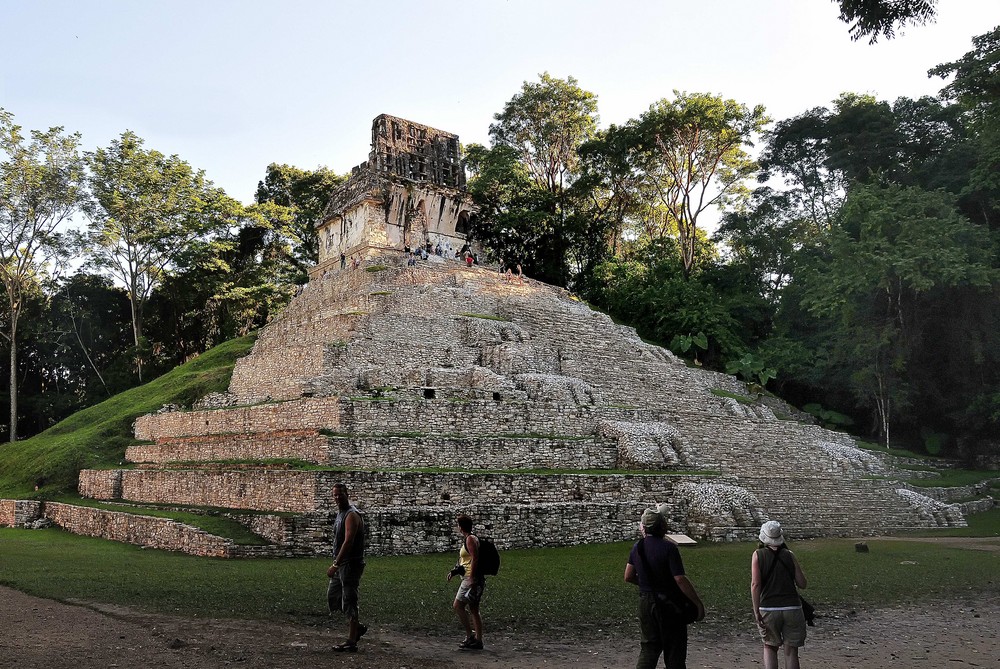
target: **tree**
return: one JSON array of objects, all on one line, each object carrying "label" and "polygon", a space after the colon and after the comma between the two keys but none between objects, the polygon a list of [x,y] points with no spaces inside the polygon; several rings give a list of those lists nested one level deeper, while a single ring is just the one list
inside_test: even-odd
[{"label": "tree", "polygon": [[763,134],[767,143],[760,157],[761,181],[767,181],[773,173],[783,175],[789,205],[802,212],[803,216],[808,219],[818,233],[827,229],[842,200],[844,187],[842,175],[828,166],[829,148],[829,136],[828,127],[830,112],[825,108],[815,108],[796,117],[778,122],[775,127]]},{"label": "tree", "polygon": [[922,25],[935,20],[937,0],[834,0],[840,4],[840,19],[846,23],[854,22],[849,29],[852,40],[858,40],[868,36],[870,45],[876,43],[880,35],[891,40],[895,35],[895,30],[906,25]]},{"label": "tree", "polygon": [[821,233],[829,227],[849,189],[859,184],[892,183],[934,189],[943,187],[959,195],[967,180],[969,149],[965,144],[964,125],[957,111],[928,96],[919,99],[899,98],[891,105],[872,96],[844,93],[833,104],[833,110],[819,107],[778,123],[765,134],[766,145],[761,154],[762,181],[773,175],[782,175],[790,198],[789,203]]},{"label": "tree", "polygon": [[954,77],[941,93],[944,98],[955,101],[967,117],[976,141],[973,165],[968,183],[963,194],[978,205],[978,217],[995,229],[1000,219],[1000,138],[1000,40],[1000,26],[992,31],[973,38],[974,49],[956,61],[940,65],[929,71],[929,76]]},{"label": "tree", "polygon": [[271,203],[246,207],[233,226],[218,230],[209,241],[197,241],[179,254],[174,269],[152,293],[147,310],[147,320],[157,334],[156,340],[151,342],[158,352],[156,362],[166,370],[228,339],[244,335],[264,325],[294,295],[296,274],[288,262],[289,252],[285,237],[275,230],[285,230],[292,225],[292,209]]},{"label": "tree", "polygon": [[929,76],[945,78],[953,76],[952,80],[941,92],[945,98],[960,101],[979,116],[983,116],[1000,103],[1000,70],[997,66],[1000,61],[1000,25],[990,32],[972,38],[974,49],[966,54],[959,60],[937,66],[928,72]]},{"label": "tree", "polygon": [[5,158],[0,164],[0,277],[6,292],[6,338],[10,347],[9,366],[10,418],[9,441],[16,441],[18,418],[18,326],[27,295],[38,288],[60,258],[64,258],[63,241],[58,230],[71,216],[80,203],[83,166],[78,150],[80,139],[79,134],[66,134],[60,126],[44,132],[32,130],[30,142],[23,134],[10,113],[0,109],[0,151]]},{"label": "tree", "polygon": [[755,277],[760,290],[760,297],[776,304],[780,298],[780,291],[793,276],[795,255],[799,249],[819,236],[812,220],[800,214],[794,191],[777,192],[767,187],[761,187],[751,195],[750,206],[739,211],[727,213],[722,219],[716,233],[715,239],[726,244],[731,264],[741,266],[747,274]]},{"label": "tree", "polygon": [[580,88],[576,79],[569,77],[565,80],[552,77],[546,72],[540,75],[540,83],[524,82],[520,93],[515,95],[495,117],[495,123],[490,126],[489,132],[494,146],[506,146],[515,150],[538,187],[552,194],[557,213],[562,210],[564,193],[578,170],[578,146],[595,135],[597,123],[597,96]]},{"label": "tree", "polygon": [[600,225],[608,236],[606,246],[610,255],[617,255],[622,237],[628,231],[636,235],[643,227],[642,222],[652,219],[655,197],[650,188],[646,172],[647,157],[643,152],[643,144],[637,124],[633,121],[621,126],[613,125],[580,147],[581,175],[573,187],[588,216]]},{"label": "tree", "polygon": [[612,315],[633,325],[642,336],[670,346],[678,353],[697,353],[700,362],[715,369],[747,352],[761,330],[756,322],[761,313],[755,313],[760,301],[742,289],[738,272],[708,264],[692,277],[685,277],[673,238],[645,244],[636,259],[612,258],[596,266],[586,298]]},{"label": "tree", "polygon": [[595,134],[597,121],[597,96],[580,88],[574,78],[558,79],[543,72],[538,83],[524,82],[520,93],[516,94],[494,118],[496,122],[490,126],[491,148],[473,145],[466,148],[466,165],[472,174],[468,188],[481,209],[471,234],[490,254],[511,264],[520,263],[527,274],[545,281],[565,286],[578,278],[604,252],[602,233],[594,229],[594,219],[580,213],[575,206],[582,193],[570,189],[579,174],[579,146]]},{"label": "tree", "polygon": [[31,333],[25,332],[21,394],[24,398],[21,426],[25,434],[34,434],[47,428],[78,410],[94,404],[135,385],[129,333],[131,328],[129,303],[125,291],[112,285],[108,276],[77,272],[47,289],[45,298],[30,316]]},{"label": "tree", "polygon": [[565,285],[569,278],[566,263],[568,241],[563,234],[552,205],[553,195],[539,186],[531,176],[515,149],[502,144],[491,149],[477,144],[466,146],[466,165],[470,172],[469,191],[481,209],[469,233],[493,257],[508,264],[520,263],[525,273],[544,281],[558,285]]},{"label": "tree", "polygon": [[292,209],[288,225],[271,225],[269,235],[262,235],[261,245],[275,245],[286,241],[288,248],[285,260],[300,279],[298,283],[304,282],[307,270],[318,262],[319,243],[315,225],[321,218],[333,192],[344,182],[345,178],[324,167],[310,171],[283,164],[271,163],[267,168],[264,180],[259,182],[254,201],[259,205],[270,203]]},{"label": "tree", "polygon": [[182,252],[197,240],[206,240],[216,231],[229,225],[242,211],[242,207],[206,179],[202,171],[195,172],[189,164],[175,155],[167,156],[157,151],[143,149],[143,140],[128,130],[106,147],[86,155],[91,175],[89,182],[94,201],[89,209],[90,221],[87,243],[92,256],[92,265],[111,274],[127,291],[131,303],[134,344],[137,350],[138,373],[141,380],[141,353],[143,342],[143,310],[152,290],[162,279]]},{"label": "tree", "polygon": [[911,366],[922,348],[934,343],[926,341],[925,332],[933,317],[931,297],[941,294],[957,295],[956,291],[973,290],[987,296],[996,277],[987,231],[959,215],[953,197],[945,193],[892,185],[858,187],[849,196],[831,234],[828,255],[815,263],[814,271],[799,278],[807,284],[803,298],[803,306],[817,318],[828,320],[829,363],[849,370],[850,386],[857,400],[877,417],[877,431],[888,445],[895,416],[911,407],[922,390],[914,384]]},{"label": "tree", "polygon": [[656,160],[650,163],[649,172],[666,215],[665,225],[676,226],[684,274],[688,278],[695,265],[698,234],[698,219],[705,210],[712,206],[724,207],[745,198],[748,192],[743,182],[757,170],[757,165],[744,150],[744,146],[752,146],[752,138],[770,121],[761,105],[751,109],[733,100],[706,94],[688,94],[675,92],[675,100],[657,102],[638,120],[648,148],[655,151]]}]

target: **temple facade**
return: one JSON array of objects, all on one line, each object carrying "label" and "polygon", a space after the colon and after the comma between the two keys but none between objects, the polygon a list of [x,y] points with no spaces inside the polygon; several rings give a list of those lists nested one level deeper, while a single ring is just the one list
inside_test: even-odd
[{"label": "temple facade", "polygon": [[426,125],[384,114],[373,120],[371,150],[368,161],[353,168],[350,178],[333,194],[321,220],[316,225],[320,241],[319,262],[313,273],[320,273],[339,263],[341,256],[366,255],[423,246],[434,249],[440,245],[444,254],[452,256],[466,246],[469,226],[476,209],[466,189],[466,182],[458,136]]}]

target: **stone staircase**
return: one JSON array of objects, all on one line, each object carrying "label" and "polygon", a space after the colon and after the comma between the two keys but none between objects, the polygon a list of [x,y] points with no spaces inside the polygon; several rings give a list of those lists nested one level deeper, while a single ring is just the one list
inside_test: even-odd
[{"label": "stone staircase", "polygon": [[[273,543],[267,547],[228,547],[227,555],[306,555],[326,552],[333,510],[331,484],[343,480],[366,515],[372,553],[418,553],[453,549],[453,516],[468,512],[504,547],[523,547],[631,539],[642,508],[666,503],[674,531],[709,540],[752,539],[762,521],[777,517],[792,537],[862,535],[965,523],[958,508],[901,488],[893,460],[857,448],[850,438],[812,425],[776,419],[775,402],[746,404],[712,392],[747,395],[747,389],[733,377],[692,368],[559,289],[535,282],[507,283],[492,270],[437,260],[406,269],[397,258],[371,258],[362,269],[331,270],[313,279],[274,323],[262,331],[252,352],[237,363],[228,393],[205,397],[190,410],[151,414],[136,421],[137,444],[127,450],[130,468],[82,471],[79,491],[87,497],[223,511]],[[107,531],[102,535],[132,541],[135,533]]]}]

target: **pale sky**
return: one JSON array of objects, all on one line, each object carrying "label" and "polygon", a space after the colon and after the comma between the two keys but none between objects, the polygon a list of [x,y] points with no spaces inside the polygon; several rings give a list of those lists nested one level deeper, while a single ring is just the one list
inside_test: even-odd
[{"label": "pale sky", "polygon": [[928,68],[957,59],[972,48],[971,39],[1000,25],[1000,3],[995,0],[941,0],[936,24],[907,28],[892,41],[852,42],[831,0],[418,0],[0,0],[0,104],[27,130],[59,125],[82,134],[85,150],[103,146],[128,128],[144,139],[148,148],[179,155],[234,197],[248,204],[271,161],[311,169],[323,165],[342,173],[367,158],[372,118],[388,113],[459,134],[463,143],[488,143],[488,125],[525,80],[535,81],[543,70],[561,79],[571,75],[598,97],[601,127],[638,117],[652,103],[677,91],[718,93],[751,106],[762,103],[776,121],[831,102],[843,91],[870,93],[887,100],[937,93],[944,82],[926,77]]}]

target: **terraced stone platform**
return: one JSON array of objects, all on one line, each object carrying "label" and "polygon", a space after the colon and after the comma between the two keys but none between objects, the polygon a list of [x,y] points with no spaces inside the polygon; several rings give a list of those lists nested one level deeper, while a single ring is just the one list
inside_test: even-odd
[{"label": "terraced stone platform", "polygon": [[[668,504],[674,531],[707,541],[752,538],[763,520],[779,518],[793,537],[872,534],[965,523],[959,508],[904,489],[892,459],[857,448],[850,438],[795,419],[800,414],[774,398],[756,401],[736,378],[691,367],[559,289],[532,281],[507,282],[493,270],[432,258],[409,268],[392,255],[369,258],[360,269],[319,269],[279,318],[262,331],[251,353],[237,363],[228,392],[204,398],[192,410],[167,411],[139,418],[134,431],[141,443],[128,449],[129,468],[83,471],[79,491],[87,497],[212,510],[235,517],[273,544],[269,547],[228,547],[227,555],[301,555],[327,552],[333,510],[332,483],[343,480],[366,514],[373,553],[419,553],[453,549],[453,516],[470,512],[503,547],[546,546],[633,538],[639,513],[647,506]],[[198,552],[197,541],[176,548]]]}]

